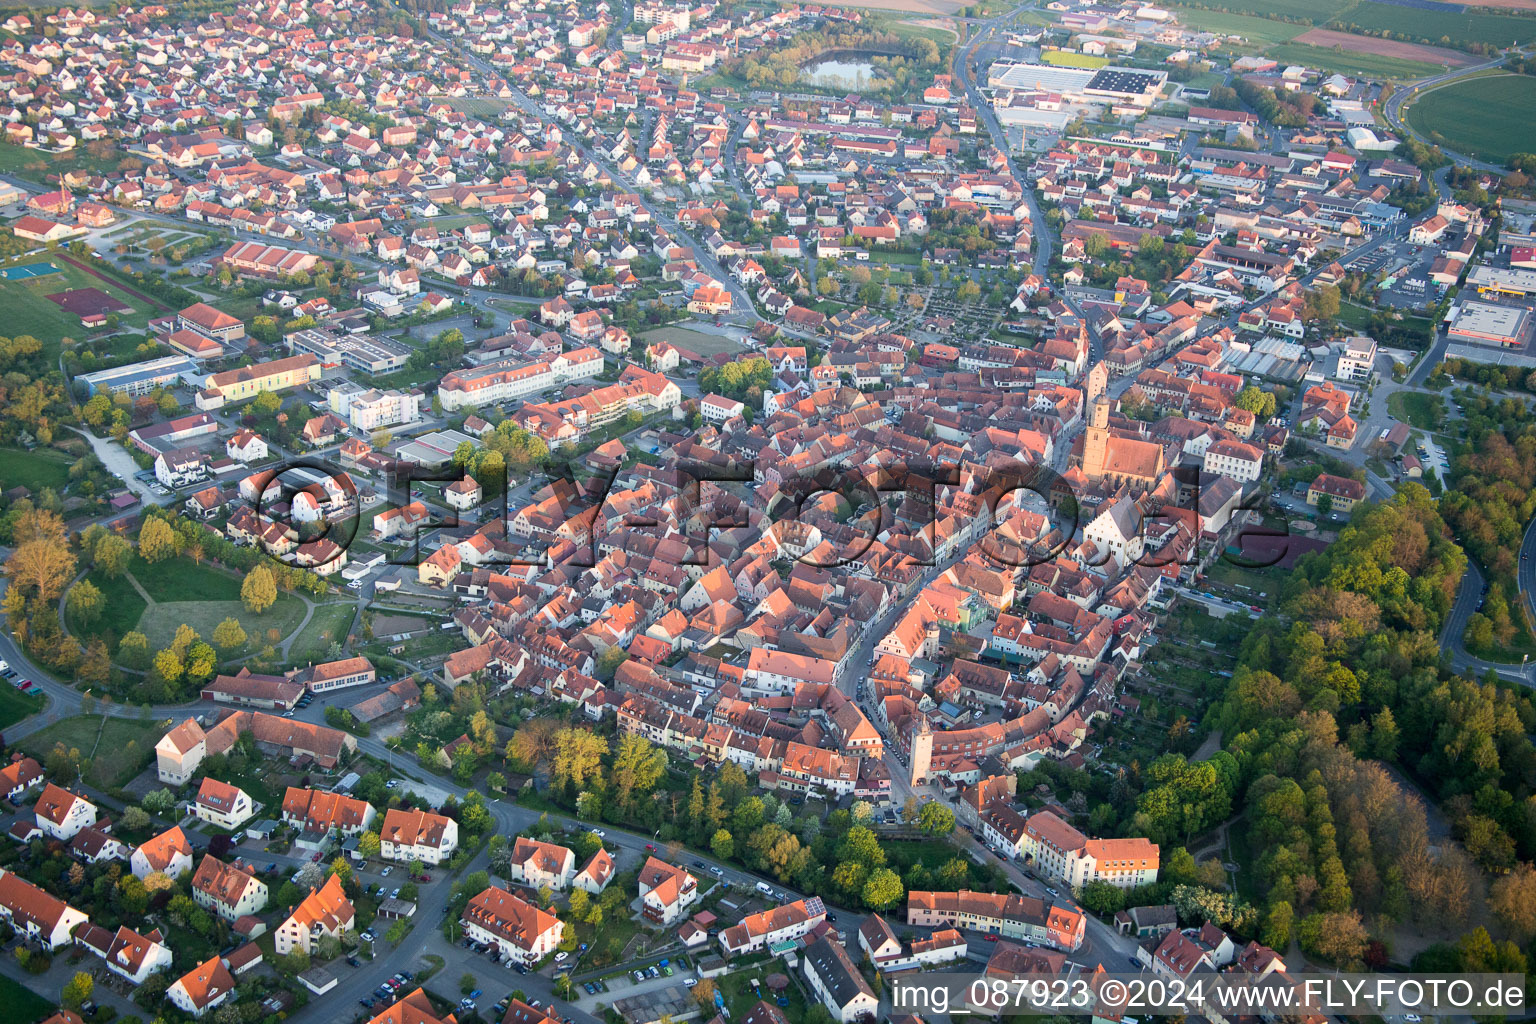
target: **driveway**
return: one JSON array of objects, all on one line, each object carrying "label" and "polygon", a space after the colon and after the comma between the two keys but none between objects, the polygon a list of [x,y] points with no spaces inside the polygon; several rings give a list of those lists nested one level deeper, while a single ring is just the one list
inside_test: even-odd
[{"label": "driveway", "polygon": [[113,442],[99,438],[88,431],[71,427],[89,443],[94,453],[107,469],[123,481],[127,487],[146,504],[164,504],[173,499],[156,495],[150,485],[138,479],[136,475],[141,471],[139,465],[125,449]]}]

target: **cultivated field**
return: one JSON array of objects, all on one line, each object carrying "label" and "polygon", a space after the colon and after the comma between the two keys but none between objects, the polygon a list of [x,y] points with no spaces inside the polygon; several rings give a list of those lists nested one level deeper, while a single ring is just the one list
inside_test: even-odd
[{"label": "cultivated field", "polygon": [[1451,49],[1350,34],[1326,29],[1313,29],[1293,39],[1295,43],[1328,48],[1338,47],[1351,53],[1380,55],[1404,60],[1443,64],[1456,67],[1471,63],[1472,59],[1468,54]]},{"label": "cultivated field", "polygon": [[1357,26],[1362,29],[1375,32],[1384,31],[1422,39],[1476,42],[1504,46],[1536,39],[1536,24],[1531,18],[1508,14],[1422,9],[1368,1],[1340,10],[1330,24],[1336,27]]},{"label": "cultivated field", "polygon": [[1456,150],[1490,161],[1501,161],[1518,152],[1536,152],[1536,79],[1514,75],[1499,75],[1458,82],[1429,92],[1414,102],[1408,112],[1408,121],[1422,133]]}]

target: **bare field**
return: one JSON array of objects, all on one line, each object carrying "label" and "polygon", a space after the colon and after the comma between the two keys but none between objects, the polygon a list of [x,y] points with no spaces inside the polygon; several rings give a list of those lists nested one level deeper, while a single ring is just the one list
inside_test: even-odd
[{"label": "bare field", "polygon": [[[1463,66],[1472,62],[1470,55],[1451,49],[1396,41],[1335,31],[1319,28],[1314,28],[1294,38],[1293,42],[1328,48],[1336,47],[1347,52],[1366,53],[1402,59],[1454,66]],[[1536,10],[1536,0],[1517,0],[1531,5]]]},{"label": "bare field", "polygon": [[887,10],[914,14],[953,15],[968,5],[956,0],[847,0],[841,6]]}]

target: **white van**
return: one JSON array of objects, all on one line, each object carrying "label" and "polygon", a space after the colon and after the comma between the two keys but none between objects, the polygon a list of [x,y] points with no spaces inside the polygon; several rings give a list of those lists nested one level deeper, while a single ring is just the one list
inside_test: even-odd
[{"label": "white van", "polygon": [[773,889],[766,882],[758,882],[756,885],[756,889],[760,892],[769,897],[773,897]]}]

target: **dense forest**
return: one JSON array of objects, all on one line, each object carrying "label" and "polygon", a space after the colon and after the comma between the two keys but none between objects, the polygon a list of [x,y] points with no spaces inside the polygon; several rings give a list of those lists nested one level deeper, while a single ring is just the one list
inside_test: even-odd
[{"label": "dense forest", "polygon": [[[1256,856],[1264,942],[1283,949],[1294,935],[1310,955],[1341,965],[1368,963],[1391,954],[1384,940],[1396,925],[1423,930],[1475,918],[1474,907],[1484,900],[1509,934],[1524,943],[1536,932],[1536,908],[1528,863],[1536,854],[1536,753],[1528,736],[1536,719],[1529,695],[1443,672],[1437,636],[1467,562],[1427,490],[1411,484],[1388,503],[1361,507],[1332,547],[1301,559],[1281,594],[1280,613],[1261,619],[1244,643],[1229,692],[1211,716],[1238,768],[1236,811],[1246,815],[1245,832]],[[1413,789],[1422,790],[1442,808],[1459,845],[1433,839],[1429,813]],[[1523,962],[1517,947],[1495,947],[1503,963]],[[1485,897],[1483,871],[1499,877]]]}]

